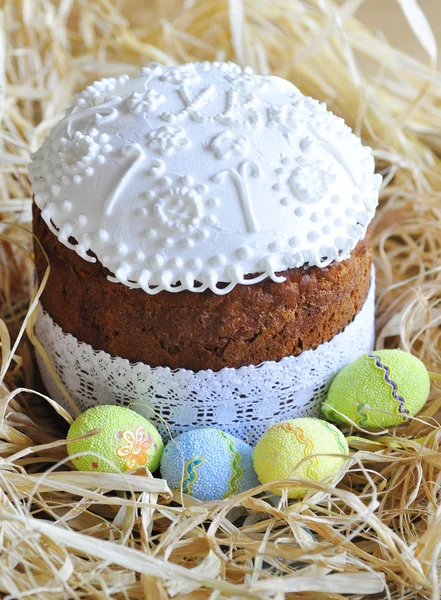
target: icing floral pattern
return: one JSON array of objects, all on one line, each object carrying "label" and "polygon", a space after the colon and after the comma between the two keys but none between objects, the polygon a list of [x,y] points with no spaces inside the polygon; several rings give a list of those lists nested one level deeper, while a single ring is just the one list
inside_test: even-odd
[{"label": "icing floral pattern", "polygon": [[295,132],[304,125],[304,121],[299,118],[298,112],[293,104],[286,104],[268,109],[269,118],[268,127],[278,127],[286,131]]},{"label": "icing floral pattern", "polygon": [[204,211],[202,197],[194,189],[190,189],[185,186],[180,187],[172,187],[165,191],[155,204],[155,212],[161,222],[170,227],[177,227],[181,232],[191,231],[200,224]]},{"label": "icing floral pattern", "polygon": [[196,83],[200,81],[200,77],[197,72],[193,64],[190,63],[185,65],[170,69],[159,78],[163,81],[177,85],[184,83]]},{"label": "icing floral pattern", "polygon": [[293,195],[306,204],[313,204],[321,201],[328,192],[330,184],[333,179],[332,174],[323,168],[323,163],[318,161],[308,164],[299,166],[294,169],[288,181],[288,185]]},{"label": "icing floral pattern", "polygon": [[293,95],[293,102],[289,104],[283,104],[279,106],[271,106],[268,110],[268,127],[277,127],[281,129],[285,132],[291,135],[297,135],[303,130],[308,130],[311,121],[320,122],[323,114],[326,113],[325,107],[316,100],[311,98],[305,97],[298,98]]},{"label": "icing floral pattern", "polygon": [[116,89],[117,84],[124,85],[129,79],[129,75],[122,75],[117,78],[104,78],[86,87],[86,89],[80,93],[76,95],[74,106],[82,109],[96,106],[103,103],[112,96],[112,92]]},{"label": "icing floral pattern", "polygon": [[225,77],[234,87],[242,91],[246,91],[252,88],[264,88],[268,83],[269,78],[264,76],[256,76],[251,69],[247,67],[243,71],[236,73],[231,74],[227,74]]},{"label": "icing floral pattern", "polygon": [[192,145],[190,140],[186,136],[183,127],[167,126],[164,125],[156,130],[151,132],[147,137],[149,147],[158,151],[165,156],[170,156],[177,150],[188,150]]},{"label": "icing floral pattern", "polygon": [[88,132],[84,133],[80,131],[76,131],[71,138],[62,137],[60,140],[60,148],[58,152],[58,156],[64,172],[70,175],[80,174],[87,171],[91,164],[95,160],[99,163],[105,162],[105,154],[111,151],[111,147],[109,143],[109,136],[106,134],[100,134],[96,128],[91,128]]},{"label": "icing floral pattern", "polygon": [[[329,192],[331,184],[335,181],[336,177],[330,168],[325,166],[324,161],[315,161],[309,162],[308,158],[299,157],[297,160],[292,160],[287,157],[281,157],[280,166],[275,170],[278,175],[278,180],[273,186],[274,191],[281,191],[285,190],[289,192],[292,198],[306,204],[315,204],[321,202]],[[282,205],[289,206],[293,201],[285,195],[280,201]]]},{"label": "icing floral pattern", "polygon": [[[159,176],[155,179],[157,190],[152,189],[144,195],[150,200],[154,216],[165,226],[187,234],[184,241],[187,246],[195,242],[188,234],[199,232],[204,240],[202,226],[208,222],[214,225],[216,218],[212,215],[206,215],[207,209],[214,208],[218,205],[217,199],[212,197],[207,199],[208,186],[197,183],[193,177],[187,176],[172,178],[164,173],[164,176]],[[146,211],[151,212],[148,208],[144,207]]]},{"label": "icing floral pattern", "polygon": [[127,100],[128,111],[132,114],[137,114],[143,112],[153,111],[166,100],[165,96],[153,89],[150,89],[143,92],[132,92]]},{"label": "icing floral pattern", "polygon": [[229,130],[225,130],[213,139],[211,143],[211,148],[218,159],[229,159],[232,155],[240,157],[244,157],[248,155],[250,148],[250,144],[247,138],[242,135],[236,135]]},{"label": "icing floral pattern", "polygon": [[125,443],[117,449],[116,452],[117,458],[126,459],[126,466],[128,470],[132,471],[138,468],[146,465],[149,451],[153,447],[153,442],[150,434],[146,434],[143,427],[139,425],[134,432],[128,430],[124,430],[119,433],[120,437]]}]

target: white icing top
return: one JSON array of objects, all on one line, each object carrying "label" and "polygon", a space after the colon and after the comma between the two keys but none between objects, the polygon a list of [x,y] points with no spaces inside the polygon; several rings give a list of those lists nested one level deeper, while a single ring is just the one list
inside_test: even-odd
[{"label": "white icing top", "polygon": [[29,170],[37,204],[47,225],[62,243],[88,261],[100,261],[114,275],[108,279],[155,294],[162,290],[227,293],[237,284],[252,284],[270,276],[276,283],[285,280],[275,273],[307,264],[323,267],[334,261],[344,261],[364,235],[377,207],[381,175],[375,175],[371,149],[363,146],[344,121],[326,110],[325,105],[303,95],[294,85],[282,79],[257,75],[232,63],[206,62],[172,67],[150,64],[135,78],[124,76],[98,81],[76,96],[75,102],[35,154]]}]

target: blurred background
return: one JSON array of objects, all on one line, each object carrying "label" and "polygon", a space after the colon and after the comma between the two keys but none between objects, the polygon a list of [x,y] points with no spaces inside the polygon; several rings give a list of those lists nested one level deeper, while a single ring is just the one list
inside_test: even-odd
[{"label": "blurred background", "polygon": [[[353,3],[361,5],[355,14],[364,24],[388,41],[390,45],[401,49],[419,59],[427,60],[427,56],[412,32],[405,18],[397,0],[354,0]],[[429,19],[430,23],[440,45],[441,39],[441,0],[418,0],[419,5]],[[131,0],[130,5],[130,13],[133,6],[137,6],[137,24],[148,24],[151,17],[152,11],[161,12],[161,0]],[[349,0],[335,0],[339,4],[344,4]],[[190,1],[183,0],[183,4],[190,4]],[[407,0],[401,0],[404,5]],[[123,2],[116,2],[117,6]],[[413,5],[415,0],[410,0]]]},{"label": "blurred background", "polygon": [[[390,45],[395,46],[420,59],[427,60],[427,56],[412,32],[398,4],[397,0],[366,0],[357,12],[356,15],[364,24],[374,31],[384,35],[390,44]],[[437,38],[438,44],[441,42],[441,0],[419,0],[418,3],[430,21],[433,31]],[[342,4],[347,0],[338,0]],[[440,53],[438,53],[438,61],[440,58]]]}]

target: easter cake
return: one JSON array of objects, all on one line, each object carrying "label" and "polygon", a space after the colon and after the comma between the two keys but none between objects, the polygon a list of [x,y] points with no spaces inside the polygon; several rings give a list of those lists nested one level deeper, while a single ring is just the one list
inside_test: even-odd
[{"label": "easter cake", "polygon": [[[68,394],[83,408],[102,402],[136,402],[164,418],[176,433],[196,424],[222,427],[233,434],[285,418],[317,413],[323,391],[338,368],[372,348],[373,296],[369,226],[376,208],[381,177],[375,174],[372,153],[340,118],[281,78],[257,75],[232,63],[206,62],[170,67],[150,63],[138,76],[102,79],[77,95],[74,102],[34,156],[29,168],[34,194],[35,253],[38,276],[42,281],[49,259],[50,269],[35,330],[47,360],[39,359],[49,392],[62,399]],[[59,377],[57,384],[48,373],[48,359]]]}]

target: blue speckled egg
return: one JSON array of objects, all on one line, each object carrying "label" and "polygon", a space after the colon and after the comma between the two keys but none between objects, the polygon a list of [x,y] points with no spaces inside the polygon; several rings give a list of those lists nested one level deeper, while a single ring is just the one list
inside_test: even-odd
[{"label": "blue speckled egg", "polygon": [[161,463],[161,472],[163,477],[172,489],[182,489],[184,493],[203,501],[219,500],[227,497],[232,496],[259,485],[253,466],[252,457],[252,448],[244,442],[216,428],[202,428],[185,432],[168,442],[163,453]]}]

